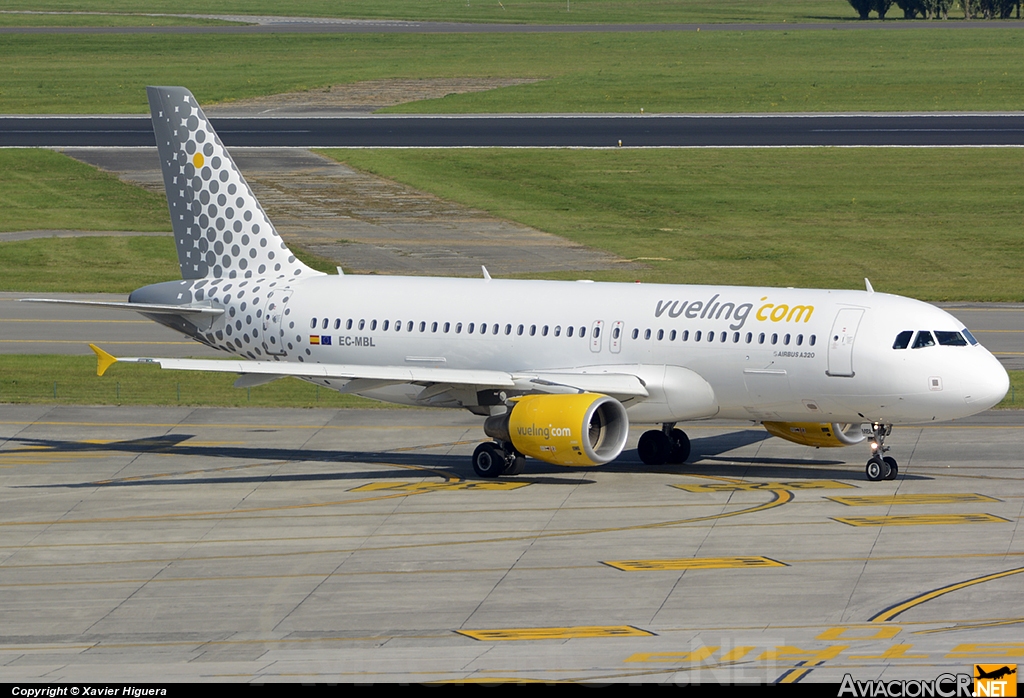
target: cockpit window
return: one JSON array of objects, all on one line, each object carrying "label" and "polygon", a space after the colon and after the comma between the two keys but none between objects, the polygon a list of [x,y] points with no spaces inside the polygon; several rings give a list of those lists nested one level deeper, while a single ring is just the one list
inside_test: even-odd
[{"label": "cockpit window", "polygon": [[963,335],[968,341],[971,345],[976,345],[979,343],[974,336],[965,328],[962,332]]},{"label": "cockpit window", "polygon": [[895,340],[892,349],[906,349],[909,345],[914,331],[903,331],[898,334]]},{"label": "cockpit window", "polygon": [[939,345],[944,346],[967,346],[967,342],[961,334],[960,332],[942,331],[935,331],[934,333]]},{"label": "cockpit window", "polygon": [[930,331],[919,331],[914,341],[913,346],[914,349],[926,347],[934,346],[935,342]]}]

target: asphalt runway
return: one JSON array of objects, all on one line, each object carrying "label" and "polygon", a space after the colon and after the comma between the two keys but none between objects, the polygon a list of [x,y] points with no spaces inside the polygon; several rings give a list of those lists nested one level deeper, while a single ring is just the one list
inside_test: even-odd
[{"label": "asphalt runway", "polygon": [[619,461],[599,469],[564,469],[529,460],[524,475],[494,482],[475,479],[468,458],[480,435],[479,419],[462,412],[438,410],[247,410],[0,405],[0,589],[0,681],[155,682],[183,680],[277,682],[429,681],[768,682],[918,679],[971,671],[973,662],[1014,663],[1024,652],[1019,605],[1023,569],[1024,411],[995,412],[947,425],[895,429],[888,442],[902,467],[897,481],[865,482],[866,447],[815,451],[766,436],[762,429],[715,421],[690,425],[696,462],[670,468],[646,468],[629,449]]},{"label": "asphalt runway", "polygon": [[[1024,113],[988,114],[934,114],[736,115],[399,115],[358,115],[306,117],[211,117],[211,121],[226,146],[335,147],[610,147],[644,147],[861,146],[1024,146]],[[0,116],[0,147],[155,146],[149,116]]]}]

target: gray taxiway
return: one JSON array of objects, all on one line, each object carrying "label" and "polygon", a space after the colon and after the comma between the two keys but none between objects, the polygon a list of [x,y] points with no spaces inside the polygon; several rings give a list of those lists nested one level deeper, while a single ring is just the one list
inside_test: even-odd
[{"label": "gray taxiway", "polygon": [[656,468],[641,465],[631,449],[609,467],[575,470],[529,461],[524,475],[492,482],[474,478],[468,457],[480,436],[479,420],[463,412],[415,410],[246,410],[2,405],[0,409],[0,616],[0,681],[544,681],[783,682],[929,678],[970,671],[972,663],[1015,663],[1024,653],[1019,601],[1023,577],[1024,411],[997,412],[946,425],[897,428],[888,441],[901,465],[899,479],[868,484],[862,475],[866,449],[812,450],[768,437],[758,428],[715,421],[689,425],[696,455],[690,465]]}]

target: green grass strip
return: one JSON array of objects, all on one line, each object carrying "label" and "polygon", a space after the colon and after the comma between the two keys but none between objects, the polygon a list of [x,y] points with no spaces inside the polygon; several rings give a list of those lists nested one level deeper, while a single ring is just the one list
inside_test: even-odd
[{"label": "green grass strip", "polygon": [[96,358],[91,356],[35,355],[0,355],[0,403],[127,405],[178,405],[232,407],[385,407],[383,403],[322,388],[291,378],[282,379],[268,384],[247,389],[234,388],[235,374],[161,370],[157,367],[137,364],[114,364],[103,377],[96,376]]},{"label": "green grass strip", "polygon": [[[606,0],[478,0],[290,0],[117,0],[6,0],[5,9],[68,11],[158,12],[216,14],[237,13],[261,15],[426,20],[463,22],[548,23],[554,24],[573,23],[808,22],[855,20],[857,15],[847,3],[833,0]],[[891,17],[902,14],[894,10]]]},{"label": "green grass strip", "polygon": [[1024,62],[1024,34],[1016,29],[960,29],[956,30],[687,32],[534,34],[361,35],[69,35],[60,37],[60,51],[55,51],[52,35],[6,35],[0,45],[0,111],[7,113],[147,113],[146,85],[185,85],[205,104],[373,79],[461,77],[539,78],[542,82],[449,97],[391,108],[409,112],[623,112],[780,112],[795,111],[1018,110],[1024,89],[1024,72],[1011,67]]},{"label": "green grass strip", "polygon": [[562,274],[563,278],[591,277],[606,280],[824,288],[864,288],[864,277],[870,278],[876,290],[930,300],[1022,301],[1024,290],[1017,281],[1024,277],[1024,203],[1021,180],[1024,152],[1018,149],[805,149],[509,150],[329,150],[324,153],[349,164],[435,194],[647,265],[647,271]]},{"label": "green grass strip", "polygon": [[118,181],[117,177],[53,151],[42,149],[0,149],[0,232],[46,229],[62,230],[155,231],[171,231],[166,199],[135,186]]},{"label": "green grass strip", "polygon": [[9,27],[90,27],[94,26],[117,27],[178,26],[205,26],[234,25],[240,23],[201,18],[174,17],[134,14],[93,14],[77,13],[53,14],[28,11],[23,13],[6,11],[0,13],[0,26]]}]

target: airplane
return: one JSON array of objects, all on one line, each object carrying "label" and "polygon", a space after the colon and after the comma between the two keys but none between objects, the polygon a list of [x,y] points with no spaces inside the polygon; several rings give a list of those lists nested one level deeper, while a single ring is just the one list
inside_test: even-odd
[{"label": "airplane", "polygon": [[973,678],[980,679],[989,679],[998,680],[1002,678],[1016,673],[1016,668],[1011,669],[1009,666],[1005,666],[990,672],[986,672],[976,665],[977,676]]},{"label": "airplane", "polygon": [[623,453],[631,423],[657,425],[640,436],[637,454],[646,465],[679,464],[690,456],[690,440],[677,423],[714,417],[762,424],[771,435],[811,447],[840,447],[866,442],[871,453],[864,472],[869,481],[897,478],[898,466],[884,442],[894,426],[965,418],[996,405],[1008,391],[1008,374],[956,317],[924,302],[872,290],[807,289],[495,279],[483,268],[482,278],[400,277],[318,273],[296,258],[276,231],[191,92],[181,87],[148,87],[148,95],[182,278],[136,289],[124,303],[27,300],[90,305],[131,310],[235,357],[232,361],[114,356],[95,346],[100,376],[115,362],[153,363],[164,369],[237,373],[236,387],[255,386],[289,376],[338,391],[398,404],[465,409],[482,417],[486,440],[472,454],[473,469],[482,479],[522,473],[526,456],[555,465],[588,467],[608,463]]}]

